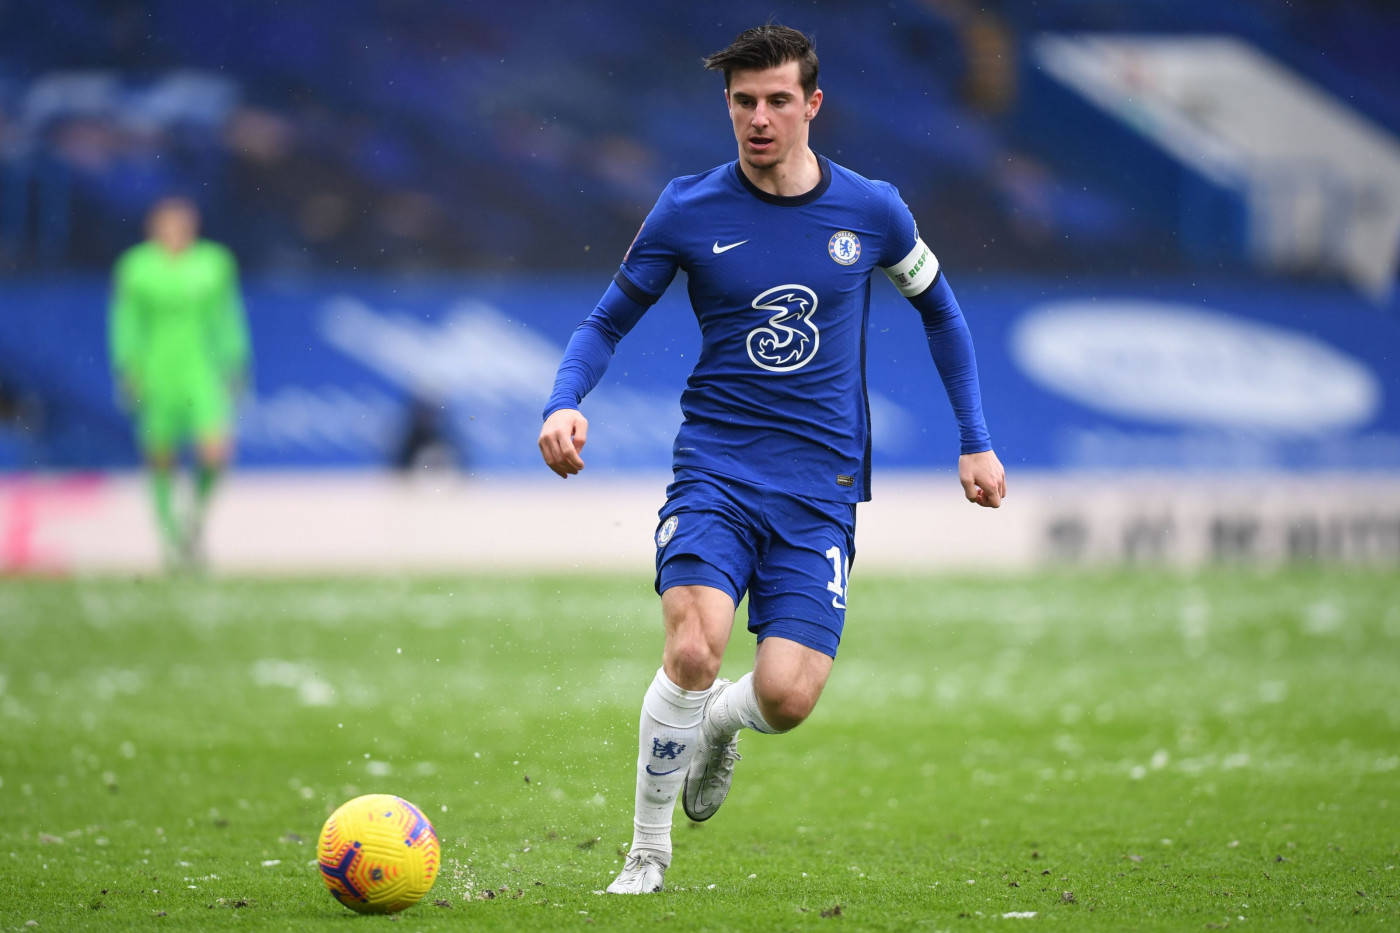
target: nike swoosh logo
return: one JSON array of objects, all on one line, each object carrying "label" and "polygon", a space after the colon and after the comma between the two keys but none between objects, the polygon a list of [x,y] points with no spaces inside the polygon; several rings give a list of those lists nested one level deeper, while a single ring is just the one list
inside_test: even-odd
[{"label": "nike swoosh logo", "polygon": [[742,245],[750,241],[746,240],[740,241],[722,246],[716,240],[712,248],[713,253],[717,255]]},{"label": "nike swoosh logo", "polygon": [[646,773],[656,776],[662,776],[677,772],[681,768],[672,769],[669,771],[656,771],[652,770],[649,764],[645,766]]}]

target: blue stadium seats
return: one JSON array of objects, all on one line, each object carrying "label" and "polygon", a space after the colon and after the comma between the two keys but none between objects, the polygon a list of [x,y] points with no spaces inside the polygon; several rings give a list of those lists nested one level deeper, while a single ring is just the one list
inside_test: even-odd
[{"label": "blue stadium seats", "polygon": [[[665,180],[733,157],[717,78],[700,73],[699,59],[751,23],[744,3],[617,5],[521,0],[508,18],[497,4],[303,0],[295,17],[270,0],[217,5],[157,0],[138,6],[54,0],[0,8],[0,270],[105,269],[119,250],[139,236],[141,210],[158,192],[190,192],[205,205],[210,233],[230,243],[250,270],[596,269],[612,266]],[[777,2],[774,16],[815,33],[829,97],[813,137],[818,150],[864,173],[896,182],[950,268],[1037,270],[1116,267],[1171,271],[1189,261],[1170,231],[1089,165],[1076,166],[1017,114],[1026,40],[1046,30],[1215,31],[1244,35],[1391,127],[1400,126],[1400,105],[1382,89],[1394,86],[1400,15],[1362,0],[1317,5],[1203,0],[1006,0],[997,4],[895,0],[878,8],[847,0],[820,5]]]}]

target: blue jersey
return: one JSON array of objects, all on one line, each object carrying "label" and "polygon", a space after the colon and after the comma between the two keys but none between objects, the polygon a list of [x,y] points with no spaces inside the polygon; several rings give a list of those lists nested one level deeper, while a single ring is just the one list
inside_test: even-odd
[{"label": "blue jersey", "polygon": [[[684,418],[674,445],[674,468],[701,470],[806,497],[851,502],[869,499],[870,420],[865,380],[865,346],[872,273],[881,267],[909,298],[926,293],[940,277],[937,260],[919,238],[913,217],[892,185],[868,179],[819,157],[822,181],[812,190],[796,197],[775,196],[754,186],[735,162],[671,181],[646,219],[613,281],[630,302],[605,299],[593,316],[609,353],[636,318],[614,306],[626,303],[637,316],[660,297],[680,269],[686,271],[688,294],[703,337],[700,354],[680,401]],[[582,365],[588,347],[572,341],[547,411],[575,405],[601,374],[601,367]],[[978,400],[969,417],[959,410],[964,452],[989,449]]]}]

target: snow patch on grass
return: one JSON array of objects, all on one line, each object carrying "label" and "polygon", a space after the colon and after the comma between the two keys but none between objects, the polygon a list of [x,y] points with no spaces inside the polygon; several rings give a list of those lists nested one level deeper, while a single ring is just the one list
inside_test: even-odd
[{"label": "snow patch on grass", "polygon": [[295,689],[303,706],[322,707],[333,705],[336,698],[335,688],[308,665],[302,663],[276,659],[261,659],[254,662],[251,669],[251,678],[256,685]]}]

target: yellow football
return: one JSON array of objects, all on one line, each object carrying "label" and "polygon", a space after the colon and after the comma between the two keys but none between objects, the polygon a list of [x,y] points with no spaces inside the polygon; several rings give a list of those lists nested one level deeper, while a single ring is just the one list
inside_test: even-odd
[{"label": "yellow football", "polygon": [[382,794],[358,796],[339,807],[326,821],[319,836],[318,857],[321,876],[333,896],[341,903],[360,913],[388,913],[406,909],[421,900],[432,887],[440,864],[440,844],[432,825],[417,807],[397,796]]}]

